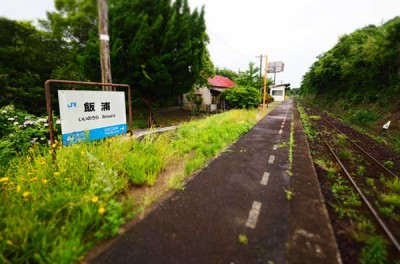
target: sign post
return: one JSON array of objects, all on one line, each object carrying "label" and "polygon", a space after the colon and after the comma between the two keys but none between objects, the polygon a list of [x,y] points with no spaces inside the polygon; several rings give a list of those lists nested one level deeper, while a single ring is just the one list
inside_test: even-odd
[{"label": "sign post", "polygon": [[125,101],[125,96],[124,92],[88,91],[66,90],[59,90],[58,93],[60,112],[62,139],[63,145],[67,146],[81,142],[96,140],[121,134],[127,132]]}]

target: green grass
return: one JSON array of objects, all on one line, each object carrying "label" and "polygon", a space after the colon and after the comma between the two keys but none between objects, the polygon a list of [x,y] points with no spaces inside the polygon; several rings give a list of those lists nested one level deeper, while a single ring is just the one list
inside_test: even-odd
[{"label": "green grass", "polygon": [[[294,123],[292,120],[291,124],[290,136],[289,145],[289,159],[290,169],[288,170],[291,170],[293,165],[293,157],[294,141]],[[293,120],[293,112],[292,114],[292,118]]]},{"label": "green grass", "polygon": [[363,249],[361,253],[360,263],[363,264],[381,264],[388,263],[387,256],[387,247],[385,241],[382,237],[378,236],[372,236],[366,241],[366,245]]},{"label": "green grass", "polygon": [[337,156],[340,157],[338,158],[343,160],[345,159],[350,160],[352,157],[352,153],[351,151],[346,149],[341,149],[343,150],[338,151]]},{"label": "green grass", "polygon": [[365,168],[365,167],[360,165],[358,166],[357,167],[357,175],[360,176],[364,176],[365,174],[366,169]]},{"label": "green grass", "polygon": [[389,189],[390,191],[400,193],[400,179],[398,178],[394,178],[396,179],[388,180],[384,180],[383,185],[384,183],[385,187]]},{"label": "green grass", "polygon": [[390,160],[384,162],[384,166],[389,169],[393,169],[394,167],[394,162]]},{"label": "green grass", "polygon": [[[182,164],[171,178],[170,186],[182,189],[184,176],[203,167],[209,159],[218,154],[253,127],[256,122],[257,110],[234,110],[200,120],[184,124],[174,132],[149,136],[140,141],[133,138],[120,137],[65,147],[55,145],[51,147],[35,147],[11,160],[7,167],[3,168],[4,176],[0,178],[0,263],[73,263],[79,261],[88,249],[103,239],[115,235],[127,217],[135,215],[139,209],[133,207],[134,202],[123,195],[130,186],[152,185],[156,183],[159,174],[167,170],[169,165],[178,163]],[[52,151],[57,151],[57,160],[52,161]]]},{"label": "green grass", "polygon": [[308,115],[307,114],[304,109],[298,101],[297,107],[298,111],[299,111],[305,134],[308,136],[309,140],[313,142],[317,136],[317,132],[315,128],[313,126]]},{"label": "green grass", "polygon": [[383,200],[381,201],[387,204],[397,206],[395,207],[400,207],[400,194],[392,193],[388,193],[390,194],[384,194],[380,195],[380,199]]}]

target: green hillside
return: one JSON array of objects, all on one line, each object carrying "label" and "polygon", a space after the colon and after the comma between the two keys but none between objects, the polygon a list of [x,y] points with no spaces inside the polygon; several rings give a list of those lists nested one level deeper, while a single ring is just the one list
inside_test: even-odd
[{"label": "green hillside", "polygon": [[[352,125],[365,130],[378,139],[386,143],[400,152],[400,101],[399,97],[400,89],[400,17],[396,17],[380,26],[369,25],[350,34],[341,36],[333,48],[319,56],[317,60],[303,77],[300,92],[303,97],[322,109],[328,110],[331,114],[336,115]],[[382,127],[387,121],[392,121],[388,131],[384,131]]]}]

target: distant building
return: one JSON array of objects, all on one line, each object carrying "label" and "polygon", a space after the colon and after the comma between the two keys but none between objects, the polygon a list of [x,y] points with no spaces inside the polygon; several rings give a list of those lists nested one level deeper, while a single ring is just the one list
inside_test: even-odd
[{"label": "distant building", "polygon": [[290,83],[286,84],[273,85],[269,87],[270,91],[270,95],[274,98],[274,101],[284,101],[285,99],[285,89],[289,87],[290,87]]},{"label": "distant building", "polygon": [[[235,86],[235,83],[227,77],[217,75],[212,78],[208,78],[208,87],[200,87],[195,90],[194,96],[203,98],[203,102],[200,108],[200,111],[204,111],[211,112],[215,111],[218,109],[225,109],[224,103],[220,100],[219,96],[224,90],[229,89]],[[195,107],[194,104],[187,99],[187,93],[183,97],[183,110],[191,110]]]}]

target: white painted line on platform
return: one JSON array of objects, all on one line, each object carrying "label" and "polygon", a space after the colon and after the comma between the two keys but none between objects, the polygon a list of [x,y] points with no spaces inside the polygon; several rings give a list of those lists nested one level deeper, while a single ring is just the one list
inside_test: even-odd
[{"label": "white painted line on platform", "polygon": [[275,159],[275,156],[273,155],[272,154],[269,158],[268,163],[273,164]]},{"label": "white painted line on platform", "polygon": [[273,150],[277,150],[278,146],[277,144],[275,145],[273,145]]},{"label": "white painted line on platform", "polygon": [[256,201],[254,201],[252,207],[252,209],[250,210],[248,218],[246,224],[247,227],[252,228],[254,229],[256,226],[261,207],[262,204],[260,202]]},{"label": "white painted line on platform", "polygon": [[270,173],[268,172],[264,172],[264,174],[260,183],[263,185],[267,185],[269,179]]}]

